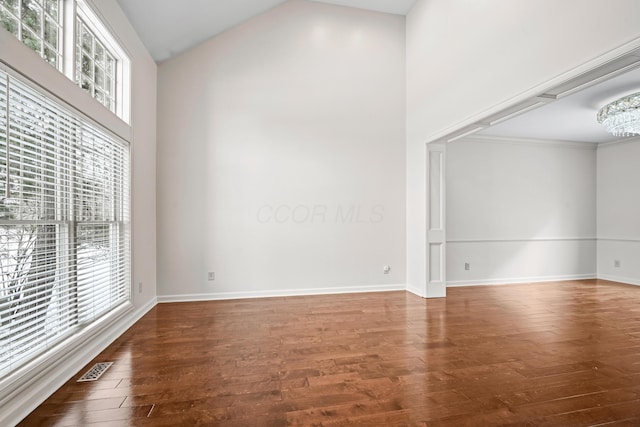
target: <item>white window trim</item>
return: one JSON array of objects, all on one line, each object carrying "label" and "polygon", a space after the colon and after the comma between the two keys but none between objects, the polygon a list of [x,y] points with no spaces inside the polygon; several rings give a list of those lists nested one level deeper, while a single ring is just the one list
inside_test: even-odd
[{"label": "white window trim", "polygon": [[[63,29],[61,36],[63,39],[61,49],[72,54],[63,56],[61,70],[56,69],[5,29],[0,26],[0,67],[9,73],[25,78],[33,85],[40,87],[51,96],[60,100],[89,120],[101,126],[129,143],[130,156],[129,173],[130,178],[129,199],[131,217],[133,208],[132,190],[133,180],[132,169],[134,160],[132,156],[131,97],[131,66],[130,55],[122,48],[123,57],[126,61],[121,71],[121,100],[127,101],[122,105],[121,118],[107,109],[75,83],[75,20],[76,2],[72,0],[62,0],[63,26],[72,29],[71,33]],[[75,365],[87,362],[151,308],[155,304],[155,300],[137,309],[133,303],[135,296],[132,288],[130,300],[68,339],[61,342],[49,352],[22,366],[12,376],[0,379],[0,406],[6,410],[0,415],[0,422],[10,420],[9,424],[19,421],[33,409],[32,402],[42,402],[54,390],[65,382],[75,373]],[[85,4],[106,24],[106,30],[111,30],[96,6],[101,1],[85,0]],[[128,282],[133,283],[133,262],[132,241],[130,236],[129,249],[131,260]],[[45,377],[49,388],[53,386],[52,391],[35,385]],[[117,34],[111,32],[114,41],[118,43]],[[129,230],[133,235],[133,223]]]},{"label": "white window trim", "polygon": [[[15,36],[21,40],[26,27],[30,33],[34,34],[40,42],[42,51],[38,52],[46,61],[43,55],[43,49],[46,49],[47,44],[51,46],[46,39],[45,33],[46,23],[46,16],[52,16],[47,13],[45,5],[41,3],[40,7],[42,12],[41,18],[41,27],[39,33],[35,35],[35,31],[27,25],[23,18],[20,10],[16,11],[12,11],[10,7],[4,6],[4,8],[12,17],[16,18],[18,27],[18,32]],[[63,40],[63,33],[64,21],[61,9],[58,9],[58,16],[55,23],[57,30],[58,45],[54,48],[57,57],[56,64],[49,64],[62,71],[62,61],[64,49]],[[21,8],[25,0],[18,0],[18,7]],[[62,7],[63,2],[58,5]],[[65,0],[59,0],[62,2]]]},{"label": "white window trim", "polygon": [[113,35],[113,32],[108,29],[103,22],[92,3],[86,0],[77,0],[73,1],[65,1],[65,7],[72,10],[75,5],[75,9],[71,14],[66,12],[65,19],[65,27],[71,19],[73,28],[72,32],[68,30],[64,30],[67,35],[73,33],[73,49],[67,52],[74,52],[70,55],[72,62],[68,65],[65,59],[65,65],[74,70],[70,73],[65,73],[75,81],[75,71],[76,51],[75,46],[77,35],[76,16],[82,19],[89,28],[113,55],[115,55],[117,61],[115,97],[116,99],[116,115],[124,120],[125,122],[130,123],[130,94],[131,62],[127,54]]},{"label": "white window trim", "polygon": [[[55,87],[41,82],[38,76],[40,72],[50,74],[44,71],[30,72],[35,65],[32,58],[26,58],[22,62],[18,56],[37,57],[54,71],[63,75],[77,86],[76,81],[76,45],[77,31],[76,18],[80,17],[95,35],[116,58],[116,77],[115,98],[116,102],[115,115],[127,124],[131,125],[131,62],[130,57],[114,34],[106,24],[94,2],[90,0],[61,0],[62,20],[61,43],[60,48],[62,59],[59,69],[52,67],[46,60],[26,46],[12,34],[0,26],[0,45],[4,47],[0,51],[0,61],[17,70],[31,80],[36,82],[73,106],[77,108],[75,102],[70,102],[56,90],[50,90]],[[82,92],[96,104],[114,116],[114,113],[105,107],[97,100],[80,88]],[[19,54],[14,54],[15,42],[26,48]],[[122,133],[116,131],[101,120],[96,120],[123,138]],[[88,115],[93,117],[93,112],[97,108],[91,108]],[[88,111],[83,107],[79,107],[79,111]],[[71,98],[80,96],[72,94]],[[16,42],[8,40],[12,37]],[[24,63],[28,68],[21,67]],[[27,55],[26,51],[32,52]],[[48,76],[43,79],[48,80]]]},{"label": "white window trim", "polygon": [[0,27],[0,44],[3,48],[0,52],[0,62],[27,78],[72,107],[81,112],[89,118],[125,140],[131,143],[132,130],[129,124],[106,108],[66,76],[46,62],[37,54],[7,31]]},{"label": "white window trim", "polygon": [[[44,92],[51,97],[67,103],[74,113],[95,124],[101,125],[116,136],[125,140],[129,147],[129,228],[130,237],[128,242],[129,260],[128,276],[130,290],[129,300],[122,303],[96,320],[81,327],[47,351],[37,356],[17,369],[11,374],[0,379],[0,406],[11,400],[14,396],[20,393],[42,374],[50,371],[52,367],[72,352],[82,349],[87,341],[95,337],[97,333],[108,330],[134,311],[133,297],[132,254],[132,226],[131,222],[132,190],[132,147],[130,141],[130,127],[86,93],[84,90],[71,81],[10,33],[0,27],[0,45],[7,46],[7,50],[1,52],[0,63],[1,70]],[[94,119],[83,110],[65,99],[75,100],[86,108],[91,107],[103,115],[102,119],[110,118],[115,127],[127,134],[127,139],[99,120]],[[65,97],[55,93],[61,91],[83,95],[76,98],[72,96]],[[14,66],[9,66],[7,59],[20,59],[24,54],[24,61],[14,61]],[[25,74],[15,69],[19,66],[27,66]],[[67,87],[62,89],[57,84]],[[40,80],[33,79],[34,75]],[[54,91],[47,88],[56,88]],[[5,52],[10,54],[5,57]]]}]

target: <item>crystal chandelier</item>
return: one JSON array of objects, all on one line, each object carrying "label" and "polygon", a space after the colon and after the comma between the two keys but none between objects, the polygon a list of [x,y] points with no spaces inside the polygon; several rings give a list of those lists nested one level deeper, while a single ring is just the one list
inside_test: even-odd
[{"label": "crystal chandelier", "polygon": [[608,132],[616,136],[631,136],[640,135],[640,92],[619,99],[601,108],[597,116],[598,123],[602,124]]}]

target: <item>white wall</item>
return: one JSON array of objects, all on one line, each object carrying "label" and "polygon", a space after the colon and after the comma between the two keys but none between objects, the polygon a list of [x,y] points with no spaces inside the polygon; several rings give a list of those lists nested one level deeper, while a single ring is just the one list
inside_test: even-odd
[{"label": "white wall", "polygon": [[[404,288],[405,278],[405,78],[404,17],[299,0],[294,0],[251,20],[159,66],[158,157],[158,290],[161,300],[204,299],[287,294]],[[208,271],[215,272],[215,282],[206,281]],[[382,274],[385,263],[392,267],[390,274]]]},{"label": "white wall", "polygon": [[[625,283],[640,285],[640,208],[640,167],[638,166],[640,158],[640,139],[636,138],[631,142],[600,146],[598,150],[598,179],[597,184],[598,206],[598,277]],[[615,264],[615,260],[619,261],[619,268]]]},{"label": "white wall", "polygon": [[407,17],[407,281],[410,289],[424,288],[426,274],[425,239],[426,229],[425,142],[479,118],[486,112],[533,95],[531,88],[542,86],[564,74],[571,78],[572,70],[624,44],[640,37],[640,29],[635,18],[640,15],[640,2],[633,0],[616,0],[605,3],[597,0],[526,0],[515,2],[492,0],[477,2],[465,0],[419,0]]},{"label": "white wall", "polygon": [[[596,277],[596,144],[572,144],[549,141],[533,142],[482,137],[456,141],[447,145],[447,286],[493,283],[531,282],[592,277]],[[470,270],[465,270],[465,262],[470,264]]]},{"label": "white wall", "polygon": [[[0,59],[70,103],[98,121],[116,126],[115,132],[129,135],[132,145],[132,276],[134,287],[134,307],[114,322],[105,324],[87,333],[86,341],[70,343],[62,349],[60,357],[37,366],[14,388],[0,391],[0,425],[14,425],[65,382],[152,307],[156,304],[156,246],[155,205],[156,183],[155,179],[156,151],[156,65],[139,39],[115,0],[101,0],[90,3],[122,45],[131,60],[132,72],[132,107],[131,128],[110,114],[94,100],[90,99],[83,91],[34,54],[4,30],[0,28]],[[143,284],[141,293],[137,291],[139,281]]]},{"label": "white wall", "polygon": [[137,312],[145,312],[156,303],[156,118],[157,66],[126,17],[116,0],[92,0],[95,10],[124,49],[131,61],[131,124],[132,184],[131,196],[132,208],[132,274],[134,306]]}]

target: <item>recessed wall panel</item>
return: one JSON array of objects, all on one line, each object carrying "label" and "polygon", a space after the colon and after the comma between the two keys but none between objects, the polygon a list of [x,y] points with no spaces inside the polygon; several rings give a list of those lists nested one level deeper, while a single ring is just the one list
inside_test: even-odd
[{"label": "recessed wall panel", "polygon": [[430,208],[429,221],[429,226],[431,230],[437,230],[442,229],[442,195],[442,179],[443,153],[438,151],[431,151],[429,154],[429,204]]},{"label": "recessed wall panel", "polygon": [[429,270],[429,282],[443,282],[442,272],[443,273],[442,263],[443,259],[443,244],[437,243],[439,244],[429,244],[429,255],[430,259]]}]

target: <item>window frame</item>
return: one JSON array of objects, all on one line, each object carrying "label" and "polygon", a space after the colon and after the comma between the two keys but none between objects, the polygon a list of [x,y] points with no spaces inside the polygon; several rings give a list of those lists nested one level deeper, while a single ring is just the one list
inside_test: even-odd
[{"label": "window frame", "polygon": [[111,111],[126,122],[130,124],[130,90],[129,92],[131,74],[130,70],[131,66],[129,57],[120,43],[106,25],[92,6],[89,0],[62,0],[68,2],[73,2],[74,10],[72,21],[73,31],[66,30],[66,34],[73,34],[72,52],[70,64],[73,71],[70,78],[80,86],[82,77],[77,65],[82,58],[77,58],[78,52],[77,46],[81,42],[78,30],[78,21],[82,21],[93,35],[115,59],[114,88],[113,98],[115,103]]},{"label": "window frame", "polygon": [[[23,37],[24,28],[35,35],[40,42],[40,46],[38,50],[29,47],[48,63],[60,71],[63,71],[64,57],[64,8],[65,0],[52,0],[57,2],[57,18],[52,16],[47,10],[47,0],[43,0],[41,4],[34,0],[36,4],[40,9],[40,27],[38,33],[26,23],[23,14],[23,5],[26,0],[17,0],[17,12],[11,10],[2,4],[0,4],[0,11],[3,11],[16,21],[17,27],[17,35],[6,29],[22,42],[27,45]],[[52,46],[47,39],[46,26],[48,17],[53,19],[56,30],[56,39],[57,46]],[[45,52],[47,48],[53,51],[56,58],[55,64],[48,60]]]},{"label": "window frame", "polygon": [[[76,65],[75,75],[76,83],[111,111],[116,112],[119,97],[116,90],[118,78],[117,77],[117,62],[116,55],[112,54],[109,48],[104,45],[101,40],[92,30],[82,17],[78,13],[76,21]],[[98,50],[102,51],[101,60],[97,60]],[[85,37],[89,39],[89,51],[87,51],[86,41]],[[102,82],[99,81],[98,72],[102,73]],[[85,71],[86,63],[88,67],[89,76]]]},{"label": "window frame", "polygon": [[[103,103],[96,95],[96,91],[83,89],[101,105],[126,123],[131,124],[131,92],[130,88],[131,70],[131,62],[127,53],[120,42],[104,22],[93,3],[93,0],[58,0],[58,5],[58,38],[57,63],[55,68],[82,88],[82,74],[77,65],[79,60],[77,45],[79,41],[78,21],[82,21],[96,40],[100,42],[115,60],[114,80],[112,84],[113,92],[110,97],[114,103]],[[27,47],[46,62],[50,63],[44,56],[45,41],[44,36],[44,20],[41,26],[42,38],[40,52]],[[18,34],[7,32],[26,45],[20,36],[24,23],[17,17],[18,25]],[[47,13],[45,5],[47,0],[31,0],[35,1],[42,1],[41,11],[45,21]],[[20,9],[22,4],[25,0],[16,0]],[[0,4],[0,7],[5,9],[15,17],[14,13]],[[0,24],[0,31],[7,30]],[[90,83],[95,86],[95,78]]]},{"label": "window frame", "polygon": [[[5,72],[22,79],[33,87],[60,101],[87,120],[129,143],[129,159],[128,176],[129,184],[127,204],[130,222],[133,216],[133,204],[132,193],[133,177],[132,173],[133,161],[132,129],[130,115],[131,65],[128,54],[122,46],[125,57],[123,86],[124,98],[123,119],[105,108],[90,96],[68,77],[69,70],[73,70],[74,60],[67,56],[63,61],[64,73],[52,67],[37,54],[11,33],[0,27],[0,66]],[[96,321],[89,324],[7,377],[0,377],[0,402],[4,401],[23,389],[24,385],[40,378],[54,378],[54,381],[66,381],[68,374],[67,363],[78,362],[92,357],[90,353],[94,347],[86,347],[89,342],[101,345],[117,337],[113,334],[113,328],[127,323],[127,319],[136,309],[133,303],[136,295],[133,291],[133,255],[132,240],[133,226],[131,222],[128,231],[126,250],[130,260],[129,269],[125,274],[129,282],[129,302],[123,304]],[[76,0],[63,0],[64,23],[75,21]],[[66,50],[70,45],[72,53],[76,39],[65,32],[63,42]],[[95,0],[86,0],[86,4],[94,11],[100,11]],[[55,369],[64,369],[64,379]],[[102,18],[100,14],[96,13],[97,17]]]},{"label": "window frame", "polygon": [[[7,78],[6,106],[0,106],[0,111],[7,111],[6,117],[0,117],[7,126],[3,134],[7,163],[5,167],[7,178],[13,177],[16,170],[14,165],[18,165],[19,176],[23,175],[22,168],[26,163],[14,153],[10,154],[12,145],[17,138],[23,141],[24,125],[20,125],[11,118],[12,114],[22,117],[30,117],[31,113],[23,111],[23,107],[14,114],[16,102],[33,112],[32,106],[37,105],[39,113],[28,119],[39,123],[39,129],[58,129],[58,121],[42,121],[42,111],[55,111],[56,116],[64,119],[65,137],[42,133],[28,137],[31,155],[40,158],[34,151],[48,150],[50,162],[57,178],[60,167],[72,175],[66,175],[67,185],[56,180],[55,203],[50,199],[46,218],[20,218],[16,220],[0,220],[0,229],[25,226],[46,227],[55,227],[55,251],[50,244],[47,257],[59,260],[48,278],[55,281],[67,298],[75,299],[76,311],[70,314],[72,321],[67,321],[69,327],[61,331],[51,344],[42,345],[29,351],[46,350],[37,354],[28,354],[15,370],[11,368],[0,376],[0,389],[4,389],[6,383],[31,370],[41,359],[56,353],[66,344],[65,340],[74,338],[131,308],[133,295],[131,268],[132,257],[131,222],[131,143],[121,138],[99,125],[76,109],[60,100],[18,73],[0,64],[0,78]],[[93,308],[106,306],[96,304],[110,299],[88,297],[83,302],[81,296],[74,297],[68,292],[85,292],[94,287],[93,279],[88,283],[80,277],[82,257],[78,229],[88,226],[106,227],[109,231],[96,242],[106,242],[109,255],[107,262],[102,262],[96,276],[108,281],[108,287],[121,293],[115,302],[108,302],[107,308],[96,314]],[[102,212],[103,218],[90,218],[82,212],[83,201],[96,197],[96,190],[81,183],[88,179],[91,184],[96,182],[85,173],[96,168],[96,159],[108,167],[111,173],[105,175],[106,194],[113,199],[112,208]],[[67,165],[57,154],[51,154],[59,144],[70,144],[74,147],[68,154]],[[105,138],[109,140],[107,152],[113,155],[120,151],[121,157],[106,157],[107,161],[101,160],[102,149],[96,150],[96,143],[100,144]],[[26,91],[33,94],[23,101],[17,98],[10,102],[12,92],[14,97]],[[55,307],[47,305],[46,309],[70,309],[65,306]],[[30,186],[28,194],[40,194]],[[16,181],[7,179],[6,191],[10,191],[8,183]],[[17,153],[21,157],[25,148],[20,148]],[[86,154],[90,159],[90,163],[85,163]],[[23,89],[9,89],[16,85]],[[84,269],[85,278],[89,270]],[[68,188],[66,193],[61,187]]]}]

